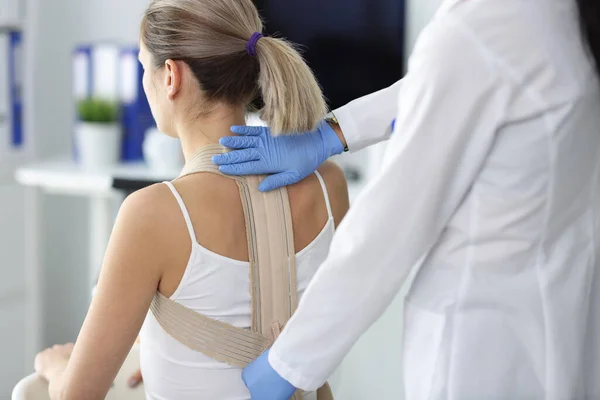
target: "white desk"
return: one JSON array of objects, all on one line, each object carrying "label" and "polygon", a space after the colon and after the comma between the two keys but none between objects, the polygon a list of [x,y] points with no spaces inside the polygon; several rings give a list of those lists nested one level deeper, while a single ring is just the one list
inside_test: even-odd
[{"label": "white desk", "polygon": [[172,179],[178,175],[179,171],[153,171],[143,163],[130,163],[120,164],[111,168],[88,170],[82,168],[65,156],[58,159],[27,165],[18,169],[16,173],[16,180],[22,185],[39,188],[52,193],[72,195],[95,196],[110,196],[127,189],[127,181],[134,190],[136,186],[141,186]]}]

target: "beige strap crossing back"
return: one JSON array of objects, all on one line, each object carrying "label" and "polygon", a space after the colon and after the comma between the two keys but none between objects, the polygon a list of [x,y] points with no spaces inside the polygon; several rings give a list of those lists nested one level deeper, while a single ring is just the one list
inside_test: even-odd
[{"label": "beige strap crossing back", "polygon": [[[194,351],[198,351],[221,362],[243,368],[270,347],[297,307],[296,264],[291,212],[286,188],[266,193],[259,192],[258,187],[261,180],[260,176],[238,177],[227,177],[236,181],[239,189],[245,217],[250,265],[250,286],[252,302],[251,330],[241,329],[207,317],[171,300],[157,292],[151,304],[151,310],[158,322],[167,333]],[[226,152],[225,148],[219,145],[210,145],[200,149],[186,165],[180,177],[203,172],[221,174],[212,161],[212,156]],[[325,384],[317,393],[318,400],[334,400],[329,385]],[[292,399],[302,400],[302,392],[297,392]]]}]

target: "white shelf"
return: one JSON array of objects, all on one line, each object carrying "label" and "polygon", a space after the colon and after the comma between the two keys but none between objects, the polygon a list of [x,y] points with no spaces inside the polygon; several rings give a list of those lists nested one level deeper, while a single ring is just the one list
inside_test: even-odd
[{"label": "white shelf", "polygon": [[13,184],[15,183],[15,177],[16,165],[24,164],[31,159],[30,153],[25,149],[11,149],[11,152],[3,152],[0,156],[0,185]]},{"label": "white shelf", "polygon": [[97,195],[109,195],[116,192],[114,187],[115,181],[120,179],[140,182],[159,182],[174,179],[180,171],[157,171],[150,168],[143,162],[129,163],[123,163],[109,168],[93,169],[85,169],[67,157],[55,159],[26,165],[17,169],[15,176],[17,182],[25,186],[37,187],[47,192],[63,194],[92,196]]},{"label": "white shelf", "polygon": [[0,21],[0,31],[18,31],[22,30],[23,26],[23,22],[16,20],[8,20],[4,21]]}]

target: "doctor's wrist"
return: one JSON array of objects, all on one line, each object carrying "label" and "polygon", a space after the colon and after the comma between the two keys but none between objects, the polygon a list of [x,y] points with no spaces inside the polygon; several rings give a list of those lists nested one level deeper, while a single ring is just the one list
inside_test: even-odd
[{"label": "doctor's wrist", "polygon": [[336,134],[338,137],[344,148],[344,151],[348,151],[348,148],[346,140],[341,129],[341,126],[337,122],[335,123],[329,123],[329,124],[332,129]]},{"label": "doctor's wrist", "polygon": [[325,145],[329,148],[330,152],[329,156],[340,154],[348,150],[347,144],[341,128],[339,124],[335,118],[327,118],[324,122],[321,131]]}]

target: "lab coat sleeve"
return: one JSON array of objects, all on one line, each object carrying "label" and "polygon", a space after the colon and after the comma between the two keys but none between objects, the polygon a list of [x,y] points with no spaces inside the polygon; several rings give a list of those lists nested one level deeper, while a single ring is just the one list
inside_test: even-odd
[{"label": "lab coat sleeve", "polygon": [[392,86],[353,101],[346,105],[332,112],[337,118],[347,143],[349,149],[354,152],[388,139],[390,135],[390,127],[394,118],[396,118],[398,107],[398,98],[402,81],[398,81]]},{"label": "lab coat sleeve", "polygon": [[378,319],[393,300],[405,281],[412,267],[429,253],[472,185],[493,146],[496,133],[504,122],[514,88],[475,36],[457,22],[444,18],[439,19],[424,32],[411,59],[409,71],[400,88],[397,128],[403,133],[392,138],[379,176],[372,181],[354,204],[336,233],[328,257],[315,276],[301,301],[297,311],[273,346],[269,356],[270,363],[281,376],[297,387],[306,390],[315,390],[331,375],[360,336]]}]

